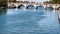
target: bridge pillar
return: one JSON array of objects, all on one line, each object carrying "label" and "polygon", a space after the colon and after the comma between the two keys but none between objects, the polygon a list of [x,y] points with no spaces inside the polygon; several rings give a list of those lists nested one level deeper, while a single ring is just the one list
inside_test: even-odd
[{"label": "bridge pillar", "polygon": [[44,5],[44,9],[46,10],[47,9],[47,5]]},{"label": "bridge pillar", "polygon": [[34,5],[34,9],[37,9],[37,5]]},{"label": "bridge pillar", "polygon": [[18,4],[15,4],[16,8],[18,8]]},{"label": "bridge pillar", "polygon": [[60,12],[58,12],[58,17],[60,23]]},{"label": "bridge pillar", "polygon": [[56,9],[56,6],[53,6],[54,10]]},{"label": "bridge pillar", "polygon": [[26,5],[24,9],[27,9],[27,7]]},{"label": "bridge pillar", "polygon": [[55,9],[53,10],[57,10],[58,6],[56,5],[52,7]]},{"label": "bridge pillar", "polygon": [[27,9],[27,5],[23,5],[26,7],[23,9]]},{"label": "bridge pillar", "polygon": [[59,9],[60,11],[60,8]]}]

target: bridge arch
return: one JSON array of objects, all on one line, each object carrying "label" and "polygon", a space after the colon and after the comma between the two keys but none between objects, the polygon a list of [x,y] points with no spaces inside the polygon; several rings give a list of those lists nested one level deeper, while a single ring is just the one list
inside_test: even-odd
[{"label": "bridge arch", "polygon": [[16,8],[16,5],[15,4],[11,4],[11,6],[9,7]]},{"label": "bridge arch", "polygon": [[36,8],[40,10],[44,10],[44,6],[40,5],[36,7]]},{"label": "bridge arch", "polygon": [[60,10],[60,6],[56,9],[59,10]]},{"label": "bridge arch", "polygon": [[34,9],[34,5],[29,5],[25,7],[27,8],[25,9]]},{"label": "bridge arch", "polygon": [[26,7],[22,4],[17,7],[21,9],[24,8]]},{"label": "bridge arch", "polygon": [[52,10],[55,9],[51,6],[45,8],[48,10]]}]

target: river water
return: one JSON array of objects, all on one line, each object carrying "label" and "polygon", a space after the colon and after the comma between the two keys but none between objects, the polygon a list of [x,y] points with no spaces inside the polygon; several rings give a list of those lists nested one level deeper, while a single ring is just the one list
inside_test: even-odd
[{"label": "river water", "polygon": [[52,10],[36,10],[30,9],[26,10],[22,9],[0,9],[0,34],[60,34],[59,31],[60,33],[60,28],[59,30],[60,26],[58,25],[60,25],[58,21],[58,13],[56,11]]}]

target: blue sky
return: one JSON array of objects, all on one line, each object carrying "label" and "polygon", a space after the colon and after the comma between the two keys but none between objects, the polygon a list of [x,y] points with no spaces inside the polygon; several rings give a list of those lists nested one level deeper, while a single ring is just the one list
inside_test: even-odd
[{"label": "blue sky", "polygon": [[32,1],[41,2],[48,1],[50,0],[30,0]]}]

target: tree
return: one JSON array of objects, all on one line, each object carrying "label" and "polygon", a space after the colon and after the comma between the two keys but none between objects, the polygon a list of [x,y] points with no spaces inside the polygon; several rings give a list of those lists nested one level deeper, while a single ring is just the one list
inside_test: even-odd
[{"label": "tree", "polygon": [[7,0],[0,0],[0,6],[4,6],[7,5]]},{"label": "tree", "polygon": [[8,0],[8,2],[16,2],[16,0]]},{"label": "tree", "polygon": [[57,3],[60,4],[60,0],[57,0]]},{"label": "tree", "polygon": [[60,0],[50,0],[52,4],[60,4]]},{"label": "tree", "polygon": [[50,0],[51,2],[51,4],[56,4],[57,2],[57,0]]}]

